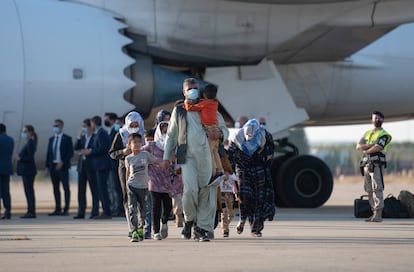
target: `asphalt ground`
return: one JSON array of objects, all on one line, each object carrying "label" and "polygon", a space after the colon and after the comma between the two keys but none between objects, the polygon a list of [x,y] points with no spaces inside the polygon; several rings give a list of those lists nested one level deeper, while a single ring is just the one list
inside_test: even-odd
[{"label": "asphalt ground", "polygon": [[[110,220],[73,220],[76,210],[76,183],[71,182],[72,198],[71,216],[48,217],[47,213],[53,210],[52,188],[49,181],[36,182],[37,211],[38,215],[36,219],[19,219],[25,211],[25,200],[21,183],[17,180],[11,184],[12,202],[12,220],[0,220],[0,271],[192,271],[365,271],[413,271],[414,233],[414,219],[386,219],[381,223],[367,223],[362,219],[353,217],[353,200],[362,193],[362,183],[345,183],[337,182],[330,200],[322,207],[315,209],[294,209],[278,208],[274,222],[266,222],[262,238],[250,237],[248,225],[240,236],[234,232],[239,216],[235,216],[230,227],[230,237],[223,239],[220,227],[215,230],[215,240],[208,242],[198,242],[191,240],[181,240],[180,235],[181,229],[175,227],[172,221],[169,221],[169,238],[160,241],[148,240],[132,244],[127,237],[127,226],[124,218],[114,218]],[[414,183],[392,183],[386,185],[385,194],[398,195],[400,190],[414,191]]]}]

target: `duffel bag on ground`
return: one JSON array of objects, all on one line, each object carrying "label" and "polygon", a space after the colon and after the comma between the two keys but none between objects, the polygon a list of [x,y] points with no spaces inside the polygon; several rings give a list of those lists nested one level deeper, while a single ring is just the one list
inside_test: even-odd
[{"label": "duffel bag on ground", "polygon": [[384,200],[383,218],[409,218],[408,213],[406,209],[401,203],[398,199],[397,199],[391,194],[390,194]]},{"label": "duffel bag on ground", "polygon": [[406,209],[408,213],[409,217],[414,217],[414,195],[410,192],[405,190],[401,190],[399,195],[398,198],[398,199],[401,203]]}]

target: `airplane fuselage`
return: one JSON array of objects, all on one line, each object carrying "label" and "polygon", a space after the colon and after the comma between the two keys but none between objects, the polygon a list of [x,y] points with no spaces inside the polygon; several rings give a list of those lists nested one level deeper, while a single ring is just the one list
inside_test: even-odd
[{"label": "airplane fuselage", "polygon": [[[0,46],[0,87],[2,96],[0,102],[0,122],[6,123],[9,134],[17,140],[16,152],[24,143],[18,138],[24,124],[33,124],[39,135],[38,161],[44,160],[47,140],[52,134],[51,126],[55,117],[65,120],[65,131],[75,137],[84,118],[110,111],[122,115],[135,108],[148,117],[153,107],[160,107],[180,97],[182,77],[188,76],[161,66],[166,64],[193,69],[208,74],[210,68],[255,65],[264,59],[274,62],[280,83],[297,107],[303,109],[307,116],[295,123],[269,127],[273,133],[297,125],[339,124],[365,122],[367,115],[373,108],[382,110],[393,120],[410,118],[414,112],[411,106],[414,85],[410,72],[414,59],[413,25],[402,26],[367,47],[365,42],[376,38],[364,34],[367,29],[376,30],[369,35],[381,35],[401,24],[414,21],[414,3],[410,1],[298,1],[246,1],[222,1],[134,0],[106,1],[2,0],[0,4],[0,35],[3,41]],[[219,84],[219,98],[224,99],[226,92],[235,100],[221,101],[232,119],[242,113],[251,117],[265,116],[276,120],[281,116],[277,109],[268,112],[277,98],[265,99],[255,108],[250,107],[252,101],[241,95],[234,95],[218,82],[212,82]],[[351,37],[354,43],[339,45],[331,42],[321,49],[316,45],[331,33],[330,29],[339,29]],[[366,48],[347,55],[347,48]],[[260,84],[252,91],[260,95]]]}]

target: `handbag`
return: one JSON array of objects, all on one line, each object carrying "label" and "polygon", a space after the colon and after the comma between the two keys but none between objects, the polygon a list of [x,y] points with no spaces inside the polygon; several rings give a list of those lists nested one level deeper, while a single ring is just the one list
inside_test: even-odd
[{"label": "handbag", "polygon": [[354,216],[358,218],[368,218],[373,215],[368,199],[368,195],[362,195],[361,197],[354,200]]}]

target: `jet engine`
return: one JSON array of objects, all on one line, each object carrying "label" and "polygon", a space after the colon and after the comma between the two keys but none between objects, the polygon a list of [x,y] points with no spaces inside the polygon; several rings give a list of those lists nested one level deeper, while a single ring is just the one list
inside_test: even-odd
[{"label": "jet engine", "polygon": [[146,118],[154,106],[167,104],[183,97],[181,91],[183,79],[189,75],[167,69],[153,63],[152,58],[125,48],[134,41],[123,34],[128,26],[116,15],[102,9],[76,3],[47,0],[5,0],[0,2],[0,35],[2,39],[0,46],[0,88],[2,96],[0,100],[0,122],[6,124],[8,133],[17,141],[15,150],[19,150],[24,143],[20,138],[20,131],[25,124],[32,124],[40,138],[35,158],[38,165],[43,168],[48,139],[53,135],[52,126],[54,119],[59,118],[64,121],[64,132],[76,139],[83,120],[96,115],[101,116],[106,112],[114,112],[121,116],[135,108]]},{"label": "jet engine", "polygon": [[114,112],[121,115],[135,108],[123,98],[123,94],[136,84],[124,74],[124,70],[134,63],[134,59],[124,53],[122,48],[132,41],[119,32],[127,26],[114,18],[113,14],[98,8],[61,1],[11,0],[0,1],[0,34],[2,41],[0,45],[0,88],[2,96],[0,100],[0,121],[6,124],[8,134],[16,140],[15,152],[18,152],[24,143],[20,138],[20,131],[25,124],[33,125],[39,137],[35,161],[43,168],[48,138],[53,135],[52,126],[54,119],[61,118],[64,122],[64,132],[76,139],[83,120],[96,115],[102,116],[106,112]]}]

